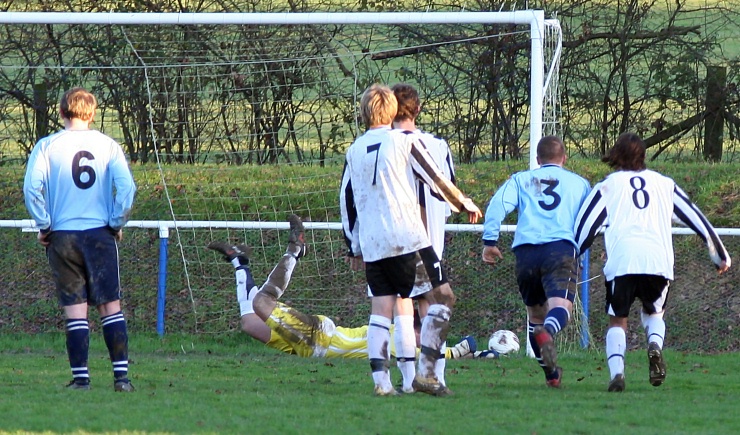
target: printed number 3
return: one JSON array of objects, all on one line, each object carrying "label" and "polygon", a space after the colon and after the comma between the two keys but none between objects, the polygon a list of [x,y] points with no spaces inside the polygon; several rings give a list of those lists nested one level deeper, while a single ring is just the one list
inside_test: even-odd
[{"label": "printed number 3", "polygon": [[379,153],[380,143],[376,144],[375,144],[368,146],[367,147],[367,154],[374,152],[376,153],[375,160],[374,173],[373,178],[372,185],[376,185],[377,177],[377,173],[378,159]]},{"label": "printed number 3", "polygon": [[[90,160],[94,160],[94,156],[88,151],[81,151],[76,153],[73,159],[72,166],[72,175],[75,185],[82,190],[92,187],[96,180],[96,174],[92,166],[79,164],[83,158]],[[83,174],[87,174],[87,180],[83,181],[82,176]]]},{"label": "printed number 3", "polygon": [[549,211],[553,210],[558,207],[561,201],[561,197],[553,190],[559,185],[559,180],[543,179],[539,179],[540,183],[548,186],[543,190],[544,194],[552,197],[552,201],[549,205],[544,201],[538,201],[538,204],[545,210]]}]

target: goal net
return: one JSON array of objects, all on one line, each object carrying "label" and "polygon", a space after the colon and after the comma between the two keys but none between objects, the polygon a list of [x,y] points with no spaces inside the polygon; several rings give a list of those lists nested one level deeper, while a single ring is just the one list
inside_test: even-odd
[{"label": "goal net", "polygon": [[[545,20],[542,10],[493,13],[130,14],[0,13],[0,85],[3,89],[0,119],[0,158],[5,164],[23,160],[37,139],[60,128],[55,112],[60,94],[72,86],[85,86],[97,96],[100,107],[94,126],[118,140],[130,159],[139,191],[130,228],[120,248],[125,304],[134,328],[151,329],[157,312],[157,290],[166,290],[165,320],[168,331],[221,332],[238,328],[238,310],[234,293],[233,269],[205,246],[216,239],[253,246],[251,268],[260,284],[280,257],[287,242],[287,215],[294,212],[306,220],[311,254],[300,263],[284,299],[300,310],[330,316],[340,325],[365,325],[369,311],[363,274],[352,273],[344,262],[345,244],[339,227],[338,190],[345,149],[362,130],[357,110],[359,96],[370,83],[411,83],[419,89],[423,104],[420,126],[447,139],[459,164],[487,158],[512,161],[512,171],[525,168],[541,135],[557,133],[560,30],[557,20]],[[480,226],[469,226],[452,217],[444,261],[458,299],[452,335],[474,334],[483,345],[493,330],[512,329],[524,338],[525,314],[518,295],[511,258],[494,271],[480,263]],[[477,186],[474,179],[460,179],[461,189],[485,202],[497,186]],[[579,344],[578,312],[570,343]],[[165,258],[159,250],[160,239],[166,241]],[[21,205],[13,219],[26,218]],[[46,273],[41,259],[37,274]],[[502,245],[511,244],[505,233]]]}]

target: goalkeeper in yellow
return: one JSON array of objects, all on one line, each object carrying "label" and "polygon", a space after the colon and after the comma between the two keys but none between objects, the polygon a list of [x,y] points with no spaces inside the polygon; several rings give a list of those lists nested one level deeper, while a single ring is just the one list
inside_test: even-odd
[{"label": "goalkeeper in yellow", "polygon": [[[305,314],[278,301],[288,285],[293,271],[299,259],[305,255],[306,247],[303,223],[297,215],[291,215],[288,219],[290,226],[290,236],[286,252],[269,275],[267,281],[258,289],[248,266],[249,247],[242,245],[233,245],[223,242],[212,242],[207,247],[221,253],[235,268],[237,295],[241,316],[241,327],[244,332],[274,349],[304,357],[338,357],[367,359],[367,325],[354,328],[338,326],[327,316]],[[482,357],[492,357],[489,351],[477,352],[475,339],[466,336],[461,342],[446,351],[445,358]],[[392,342],[390,355],[395,356]]]}]

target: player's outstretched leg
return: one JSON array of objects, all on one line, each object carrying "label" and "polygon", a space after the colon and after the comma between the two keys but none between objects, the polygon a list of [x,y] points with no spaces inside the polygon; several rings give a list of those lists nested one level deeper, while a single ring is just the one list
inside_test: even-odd
[{"label": "player's outstretched leg", "polygon": [[290,233],[288,246],[286,252],[274,268],[269,275],[267,280],[260,289],[258,296],[263,295],[275,300],[276,301],[281,297],[288,285],[294,269],[299,258],[303,257],[306,253],[307,245],[305,241],[305,236],[303,223],[298,216],[293,214],[288,217],[290,225]]},{"label": "player's outstretched leg", "polygon": [[288,218],[290,225],[290,234],[287,252],[297,259],[305,256],[306,252],[305,230],[304,229],[303,223],[299,216],[292,214]]},{"label": "player's outstretched leg", "polygon": [[251,248],[243,244],[232,245],[226,242],[215,241],[210,243],[207,247],[222,254],[225,261],[232,263],[236,268],[240,265],[245,265],[249,263],[249,259],[248,258],[251,253]]},{"label": "player's outstretched leg", "polygon": [[236,291],[238,301],[241,315],[254,313],[253,302],[254,295],[257,293],[257,288],[249,268],[249,256],[251,253],[251,248],[243,244],[231,245],[224,242],[212,242],[207,247],[222,254],[225,261],[232,263],[235,269]]},{"label": "player's outstretched leg", "polygon": [[470,354],[475,354],[477,351],[477,343],[473,336],[466,336],[458,343],[449,349],[451,358],[454,359],[464,358]]}]

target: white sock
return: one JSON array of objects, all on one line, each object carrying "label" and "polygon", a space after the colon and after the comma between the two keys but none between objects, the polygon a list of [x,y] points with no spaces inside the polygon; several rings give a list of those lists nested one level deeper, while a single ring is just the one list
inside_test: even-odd
[{"label": "white sock", "polygon": [[435,374],[437,378],[441,384],[446,386],[445,376],[446,360],[445,356],[447,348],[446,342],[445,341],[440,349],[440,356],[437,360],[434,368]]},{"label": "white sock", "polygon": [[416,352],[416,337],[414,329],[414,317],[411,315],[399,315],[394,318],[394,337],[397,365],[402,375],[403,381],[403,390],[411,390],[413,381],[415,374]]},{"label": "white sock", "polygon": [[390,357],[389,352],[390,333],[391,319],[378,315],[370,315],[367,337],[368,355],[371,365],[372,375],[375,385],[385,391],[389,391],[393,389],[389,369],[389,361]]},{"label": "white sock", "polygon": [[643,328],[644,328],[648,344],[654,341],[662,350],[664,343],[664,339],[666,330],[665,323],[663,319],[663,312],[649,315],[644,312],[641,312],[641,319]]},{"label": "white sock", "polygon": [[236,257],[231,260],[232,265],[236,268],[237,268],[242,265],[241,264],[238,258],[236,258]]},{"label": "white sock", "polygon": [[238,269],[235,271],[236,283],[236,288],[237,300],[239,304],[241,317],[242,315],[254,313],[252,302],[252,298],[257,292],[257,287],[256,286],[249,290],[246,288],[247,282],[247,278],[246,271],[242,269]]},{"label": "white sock", "polygon": [[624,356],[626,348],[626,335],[624,330],[620,327],[612,327],[608,329],[606,336],[606,351],[607,361],[610,372],[610,379],[612,379],[618,374],[624,374]]},{"label": "white sock", "polygon": [[436,376],[434,370],[442,345],[446,338],[447,332],[449,328],[449,321],[451,314],[451,310],[447,306],[440,304],[434,304],[429,307],[427,314],[422,321],[421,334],[421,350],[418,361],[417,368],[417,372],[420,376],[428,378]]}]

